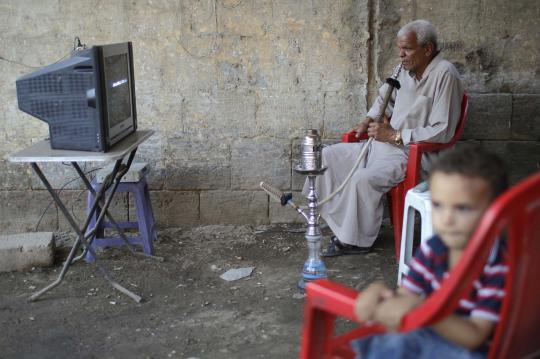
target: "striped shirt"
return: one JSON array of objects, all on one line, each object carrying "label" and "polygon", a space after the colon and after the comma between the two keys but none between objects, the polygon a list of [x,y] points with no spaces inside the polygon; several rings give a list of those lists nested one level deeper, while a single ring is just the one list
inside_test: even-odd
[{"label": "striped shirt", "polygon": [[[461,298],[455,314],[486,319],[495,322],[499,321],[499,313],[503,299],[505,295],[504,282],[508,269],[505,244],[505,240],[498,240],[492,249],[480,277],[473,282],[473,286],[468,296]],[[448,275],[448,249],[439,236],[435,236],[421,244],[410,264],[409,271],[402,281],[402,287],[418,295],[426,297],[439,288],[444,280]]]}]

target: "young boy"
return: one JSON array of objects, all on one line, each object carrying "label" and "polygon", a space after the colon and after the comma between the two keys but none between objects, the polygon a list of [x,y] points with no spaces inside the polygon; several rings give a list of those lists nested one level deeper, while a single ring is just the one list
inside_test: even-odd
[{"label": "young boy", "polygon": [[[411,263],[409,273],[404,277],[400,288],[395,293],[380,282],[373,283],[359,295],[355,310],[359,320],[381,323],[391,331],[397,328],[404,314],[424,301],[426,297],[438,289],[450,271],[459,260],[468,242],[484,212],[495,198],[507,188],[507,178],[502,161],[495,155],[488,153],[478,146],[462,145],[444,153],[430,171],[429,185],[432,199],[432,222],[435,235],[419,247]],[[508,269],[505,263],[504,241],[498,241],[491,252],[482,274],[475,282],[469,296],[461,299],[457,311],[430,328],[424,328],[407,333],[394,333],[373,336],[353,342],[353,348],[357,354],[357,359],[380,358],[485,358],[487,343],[498,320],[498,314],[504,294],[504,277]]]}]

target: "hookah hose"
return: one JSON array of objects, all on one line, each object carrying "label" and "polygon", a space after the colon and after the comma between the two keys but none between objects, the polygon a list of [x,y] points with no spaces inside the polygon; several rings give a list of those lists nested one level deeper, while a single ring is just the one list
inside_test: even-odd
[{"label": "hookah hose", "polygon": [[[370,148],[374,138],[370,137],[367,142],[364,146],[356,161],[351,169],[345,179],[340,186],[329,195],[318,203],[318,206],[321,206],[329,201],[336,195],[343,190],[343,189],[348,183],[361,162],[366,155],[368,149]],[[403,65],[401,62],[396,68],[392,77],[386,79],[386,83],[389,85],[385,94],[382,107],[380,112],[375,121],[380,123],[388,105],[390,98],[394,88],[398,89],[400,88],[400,84],[397,78],[402,69]]]}]

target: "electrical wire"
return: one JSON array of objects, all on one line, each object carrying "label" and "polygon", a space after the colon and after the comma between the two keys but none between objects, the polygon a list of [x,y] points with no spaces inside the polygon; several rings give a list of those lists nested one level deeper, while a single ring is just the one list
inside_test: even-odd
[{"label": "electrical wire", "polygon": [[[39,218],[34,230],[35,231],[37,232],[40,224],[44,216],[50,207],[53,203],[55,204],[56,212],[56,230],[59,230],[59,217],[58,206],[54,200],[51,200],[43,211]],[[80,177],[76,177],[64,183],[57,192],[58,195],[71,183],[79,179],[80,179]],[[90,170],[91,171],[85,172],[85,176],[91,173],[101,169],[101,167]],[[73,213],[73,203],[72,205],[72,215]],[[82,190],[81,193],[82,193],[87,190]],[[64,163],[62,164],[66,165],[68,164]]]}]

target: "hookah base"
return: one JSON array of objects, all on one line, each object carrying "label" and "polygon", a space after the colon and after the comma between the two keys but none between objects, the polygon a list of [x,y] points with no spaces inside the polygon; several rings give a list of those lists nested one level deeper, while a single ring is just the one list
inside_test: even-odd
[{"label": "hookah base", "polygon": [[297,285],[299,289],[303,292],[305,291],[305,287],[309,282],[320,279],[327,279],[326,268],[322,261],[318,261],[314,268],[314,263],[306,263],[303,270],[302,277],[299,281]]},{"label": "hookah base", "polygon": [[305,292],[306,285],[310,282],[317,279],[325,279],[328,277],[324,276],[321,276],[321,277],[313,279],[309,279],[309,280],[302,278],[298,281],[297,286],[299,290],[303,293]]}]

